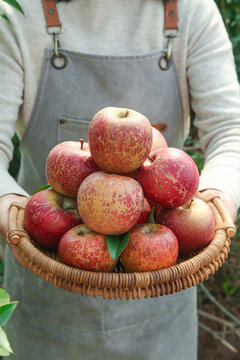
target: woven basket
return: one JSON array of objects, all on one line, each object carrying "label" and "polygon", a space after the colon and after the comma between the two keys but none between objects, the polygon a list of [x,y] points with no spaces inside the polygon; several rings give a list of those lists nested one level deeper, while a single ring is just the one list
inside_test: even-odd
[{"label": "woven basket", "polygon": [[115,299],[137,299],[167,295],[184,290],[188,287],[196,286],[200,282],[207,280],[210,274],[214,274],[217,269],[222,266],[229,253],[230,240],[235,234],[236,230],[231,218],[214,191],[209,194],[201,193],[201,199],[208,203],[213,213],[215,221],[215,236],[209,245],[200,252],[187,259],[179,259],[176,265],[161,270],[146,272],[124,273],[121,269],[117,269],[112,273],[92,272],[78,269],[61,263],[59,258],[57,252],[43,250],[38,248],[32,243],[30,238],[23,225],[25,203],[12,203],[9,212],[9,229],[7,241],[16,247],[26,267],[38,276],[53,284],[57,287],[73,292],[79,292],[84,295],[100,296],[104,298]]}]

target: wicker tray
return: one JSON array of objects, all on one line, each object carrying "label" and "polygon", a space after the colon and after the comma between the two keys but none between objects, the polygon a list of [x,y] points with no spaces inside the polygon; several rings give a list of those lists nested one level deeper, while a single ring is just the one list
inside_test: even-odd
[{"label": "wicker tray", "polygon": [[81,270],[61,263],[58,256],[57,252],[43,250],[36,247],[32,242],[28,234],[24,229],[23,223],[25,203],[12,203],[9,212],[9,229],[7,241],[17,247],[19,254],[27,268],[40,277],[60,288],[73,292],[79,292],[83,295],[103,296],[103,298],[116,299],[136,299],[161,296],[184,290],[188,287],[196,286],[200,282],[207,280],[210,274],[214,274],[217,269],[222,266],[229,253],[230,240],[235,234],[236,230],[231,218],[218,197],[213,191],[210,195],[202,193],[201,198],[210,206],[214,216],[216,227],[214,238],[208,246],[200,252],[187,259],[179,259],[176,265],[157,271],[128,273],[120,272],[121,268],[112,273],[100,273]]}]

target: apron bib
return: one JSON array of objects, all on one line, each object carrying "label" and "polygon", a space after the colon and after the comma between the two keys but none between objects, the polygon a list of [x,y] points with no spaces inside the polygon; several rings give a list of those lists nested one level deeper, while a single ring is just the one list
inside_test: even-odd
[{"label": "apron bib", "polygon": [[[19,300],[19,305],[5,328],[14,351],[11,359],[24,360],[54,360],[91,360],[97,358],[102,360],[195,360],[197,351],[196,287],[164,297],[136,300],[113,300],[83,296],[77,293],[73,294],[58,288],[17,265],[7,248],[5,271],[5,288],[14,300]],[[144,114],[153,125],[163,124],[167,130],[164,135],[169,145],[181,148],[183,144],[183,118],[181,101],[174,63],[166,72],[160,69],[158,63],[162,50],[148,54],[129,56],[103,56],[78,53],[60,48],[67,60],[67,66],[59,71],[52,66],[51,60],[54,53],[52,49],[46,49],[43,62],[38,92],[30,121],[21,144],[22,157],[19,184],[30,194],[37,188],[47,183],[45,176],[45,162],[50,151],[58,142],[83,138],[86,142],[91,118],[102,108],[110,106],[131,108]]]},{"label": "apron bib", "polygon": [[105,56],[81,54],[61,49],[61,54],[65,55],[68,62],[65,68],[58,70],[53,67],[51,61],[54,51],[46,48],[38,92],[31,118],[21,143],[21,167],[18,179],[19,184],[30,194],[37,188],[47,183],[45,175],[45,162],[50,151],[57,143],[69,140],[79,141],[80,137],[87,141],[90,122],[94,115],[101,109],[108,106],[123,107],[131,108],[146,115],[152,125],[159,126],[163,125],[167,130],[164,134],[169,146],[181,148],[183,144],[183,116],[180,95],[174,63],[168,71],[161,71],[158,65],[159,58],[163,55],[163,50],[148,54],[132,56]]}]

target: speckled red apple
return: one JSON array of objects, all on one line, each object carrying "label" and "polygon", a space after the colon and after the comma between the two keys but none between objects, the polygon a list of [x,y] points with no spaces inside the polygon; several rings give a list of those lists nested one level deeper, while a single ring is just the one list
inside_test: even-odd
[{"label": "speckled red apple", "polygon": [[175,148],[168,148],[170,147],[157,150],[149,156],[147,161],[143,165],[136,173],[136,178],[142,186],[146,198],[151,202],[157,203],[168,208],[174,208],[183,205],[193,198],[193,197],[197,191],[199,184],[199,173],[196,165],[190,156],[182,150]]},{"label": "speckled red apple", "polygon": [[102,272],[111,272],[117,264],[118,259],[113,260],[108,249],[106,241],[106,236],[95,232],[90,229],[84,224],[82,224],[71,229],[64,234],[61,239],[59,243],[58,250],[59,255],[63,263],[79,268],[83,270]]},{"label": "speckled red apple", "polygon": [[176,236],[170,229],[165,226],[157,224],[144,224],[142,225],[138,225],[133,227],[130,232],[130,236],[128,244],[121,254],[121,260],[126,271],[131,272],[154,271],[174,265],[176,263],[178,255],[178,242]]},{"label": "speckled red apple", "polygon": [[91,122],[88,135],[88,140],[90,151],[94,160],[99,167],[103,170],[111,172],[123,174],[133,171],[142,165],[145,160],[148,156],[150,152],[152,144],[152,128],[148,119],[142,114],[131,109],[123,108],[108,107],[99,111],[94,117]]},{"label": "speckled red apple", "polygon": [[97,172],[87,177],[80,186],[77,197],[78,209],[83,222],[91,229],[99,233],[110,235],[118,235],[126,232],[135,225],[141,213],[143,207],[144,197],[143,191],[139,183],[133,179],[124,176],[102,172]]},{"label": "speckled red apple", "polygon": [[160,131],[153,127],[152,128],[153,137],[152,140],[152,145],[150,153],[154,152],[156,150],[163,148],[168,147],[168,145],[164,137],[161,133]]},{"label": "speckled red apple", "polygon": [[64,196],[54,191],[54,190],[47,189],[42,191],[41,191],[30,197],[25,208],[24,215],[24,226],[32,239],[39,245],[48,249],[56,249],[61,238],[64,233],[71,228],[82,222],[78,213],[76,199]]},{"label": "speckled red apple", "polygon": [[144,202],[142,210],[139,218],[136,224],[137,226],[137,224],[141,224],[148,223],[149,221],[149,216],[151,212],[151,208],[146,198],[144,198]]},{"label": "speckled red apple", "polygon": [[164,225],[170,228],[174,232],[177,237],[179,244],[179,252],[182,254],[187,254],[201,249],[211,242],[214,236],[215,230],[215,225],[214,218],[212,212],[210,208],[202,199],[194,198],[188,203],[182,206],[174,209],[162,209],[162,211],[159,211],[156,217],[156,222]]},{"label": "speckled red apple", "polygon": [[62,194],[67,196],[76,197],[80,185],[85,178],[89,175],[99,170],[97,166],[93,160],[89,151],[88,144],[81,141],[78,142],[74,141],[67,141],[59,144],[54,147],[49,154],[47,159],[46,166],[46,177],[50,186],[56,191]]}]

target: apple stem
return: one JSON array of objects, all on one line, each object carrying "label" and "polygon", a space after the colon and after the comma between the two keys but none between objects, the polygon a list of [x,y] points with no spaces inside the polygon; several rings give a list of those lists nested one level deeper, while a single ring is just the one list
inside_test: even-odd
[{"label": "apple stem", "polygon": [[154,159],[150,153],[148,156],[148,159],[152,162],[154,162]]},{"label": "apple stem", "polygon": [[81,150],[83,150],[84,140],[82,139],[80,139],[80,146]]},{"label": "apple stem", "polygon": [[129,115],[129,111],[127,110],[124,116],[125,117],[127,117]]},{"label": "apple stem", "polygon": [[71,197],[64,196],[62,200],[63,200],[62,202],[62,206],[61,206],[63,210],[69,211],[77,209],[76,208],[76,200],[73,198],[69,198]]}]

